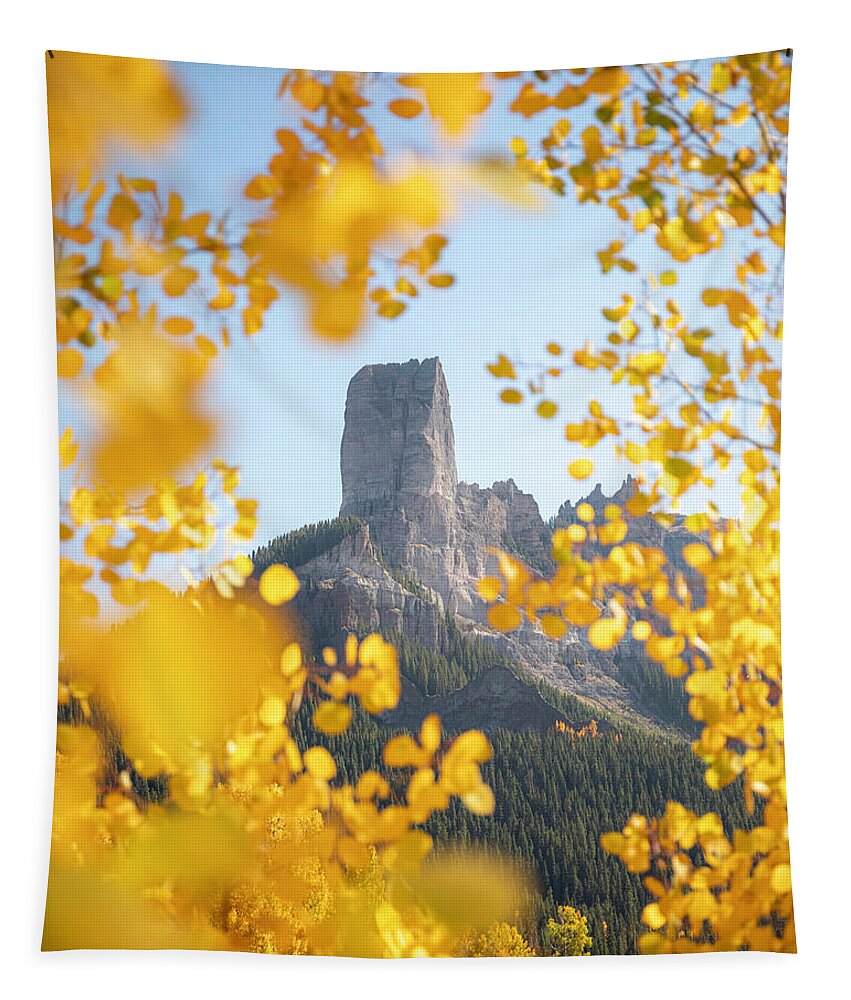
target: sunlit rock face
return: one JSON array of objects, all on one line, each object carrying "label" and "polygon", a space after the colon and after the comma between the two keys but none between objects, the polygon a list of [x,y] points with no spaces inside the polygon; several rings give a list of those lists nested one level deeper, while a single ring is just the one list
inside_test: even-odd
[{"label": "sunlit rock face", "polygon": [[411,571],[421,585],[437,592],[445,609],[483,622],[485,609],[475,593],[476,580],[495,569],[490,547],[523,547],[544,569],[549,561],[549,533],[533,497],[520,491],[511,480],[488,489],[458,482],[449,394],[440,360],[434,357],[421,362],[365,366],[353,377],[349,387],[341,452],[343,499],[340,514],[360,516],[369,523],[372,537],[390,567]]},{"label": "sunlit rock face", "polygon": [[[486,488],[458,481],[449,393],[439,358],[366,366],[353,376],[348,389],[341,452],[342,500],[340,516],[357,516],[366,523],[358,532],[297,570],[306,584],[299,601],[303,615],[326,641],[341,641],[349,631],[379,630],[389,636],[401,634],[440,652],[446,643],[446,615],[467,635],[499,646],[525,673],[629,715],[641,710],[623,681],[623,662],[642,655],[639,646],[627,637],[616,652],[604,653],[590,647],[579,630],[570,629],[561,640],[553,641],[528,622],[510,636],[497,633],[487,626],[486,607],[476,591],[477,580],[496,571],[493,548],[509,551],[536,572],[549,573],[553,568],[550,552],[551,527],[542,519],[536,500],[509,479]],[[680,564],[682,546],[694,537],[678,522],[668,529],[651,517],[630,518],[628,540],[662,547]],[[601,516],[610,502],[623,506],[635,490],[630,477],[613,497],[606,497],[598,484],[587,499]],[[566,502],[554,521],[560,527],[576,521],[578,504]]]},{"label": "sunlit rock face", "polygon": [[454,437],[447,384],[439,359],[433,358],[420,362],[412,360],[404,364],[369,365],[361,369],[351,380],[347,396],[344,433],[341,446],[342,500],[341,513],[367,517],[387,505],[404,506],[406,501],[431,497],[453,501],[457,484]]}]

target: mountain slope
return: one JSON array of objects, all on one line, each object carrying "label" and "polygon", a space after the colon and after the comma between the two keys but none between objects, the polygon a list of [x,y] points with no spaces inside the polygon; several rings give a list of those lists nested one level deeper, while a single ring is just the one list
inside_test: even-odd
[{"label": "mountain slope", "polygon": [[[339,518],[282,536],[254,554],[257,574],[272,561],[285,561],[296,570],[304,585],[295,606],[320,644],[340,646],[349,632],[379,631],[387,637],[400,637],[442,654],[448,645],[447,621],[467,640],[492,646],[522,679],[545,683],[628,719],[689,733],[691,728],[681,684],[670,679],[644,657],[642,647],[628,639],[610,654],[589,646],[582,630],[570,628],[563,638],[554,642],[529,622],[510,635],[498,634],[487,625],[486,606],[477,595],[477,580],[496,571],[493,548],[510,550],[534,571],[548,573],[554,568],[549,549],[552,530],[577,521],[577,504],[565,503],[549,525],[543,520],[535,500],[509,480],[486,488],[458,481],[449,395],[440,360],[436,358],[402,364],[369,365],[350,380],[341,448],[342,503]],[[669,528],[650,516],[630,518],[627,539],[664,548],[676,568],[685,568],[681,556],[684,545],[696,538],[677,519]],[[600,514],[608,503],[625,504],[635,487],[630,477],[613,497],[607,499],[598,485],[586,499]],[[429,695],[428,683],[415,691],[424,698]]]}]

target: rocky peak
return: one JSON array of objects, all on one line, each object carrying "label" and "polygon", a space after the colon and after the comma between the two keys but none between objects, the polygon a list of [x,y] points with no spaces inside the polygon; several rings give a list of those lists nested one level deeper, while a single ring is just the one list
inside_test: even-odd
[{"label": "rocky peak", "polygon": [[[297,609],[323,642],[341,643],[349,632],[379,631],[442,653],[450,648],[448,622],[468,640],[488,644],[530,676],[618,711],[633,712],[642,675],[636,666],[642,654],[630,644],[612,655],[592,648],[581,630],[570,628],[558,642],[547,638],[536,623],[527,621],[510,635],[496,634],[487,622],[487,607],[476,591],[478,580],[497,571],[494,549],[508,550],[540,574],[552,572],[551,529],[543,520],[536,501],[511,479],[485,487],[458,481],[448,387],[438,358],[367,366],[356,373],[349,385],[341,450],[342,494],[341,517],[357,518],[357,528],[297,568],[304,584]],[[629,541],[663,546],[678,567],[682,548],[692,536],[678,524],[669,528],[647,515],[629,518]],[[492,675],[467,694],[487,701],[500,726],[509,725],[496,703],[505,698],[509,718],[529,693],[507,676]],[[635,491],[636,481],[630,476],[612,498],[606,498],[599,483],[585,499],[601,515],[608,502],[623,506]],[[564,503],[552,526],[565,526],[576,521],[578,504]],[[549,729],[553,716],[536,710],[535,718]],[[457,712],[468,712],[462,699]]]},{"label": "rocky peak", "polygon": [[412,360],[404,364],[367,365],[355,374],[349,385],[341,450],[342,498],[341,514],[368,517],[382,506],[407,503],[411,498],[434,496],[453,500],[457,483],[454,437],[448,391],[442,367],[437,357],[422,361]]},{"label": "rocky peak", "polygon": [[611,497],[607,497],[603,492],[601,483],[597,483],[591,493],[574,503],[567,501],[561,506],[554,520],[554,524],[558,527],[565,526],[578,521],[577,509],[581,503],[587,503],[592,506],[598,516],[611,504],[616,505],[624,509],[627,501],[631,499],[636,489],[637,481],[632,475],[628,474],[622,485]]}]

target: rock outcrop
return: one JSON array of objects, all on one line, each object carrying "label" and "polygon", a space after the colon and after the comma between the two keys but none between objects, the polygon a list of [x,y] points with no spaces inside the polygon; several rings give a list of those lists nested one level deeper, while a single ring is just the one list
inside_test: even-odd
[{"label": "rock outcrop", "polygon": [[[550,553],[551,528],[542,518],[536,501],[509,479],[486,488],[458,481],[449,393],[439,358],[423,361],[365,366],[350,380],[341,450],[342,500],[340,516],[360,518],[364,526],[331,549],[297,568],[305,585],[298,601],[300,613],[325,642],[340,642],[349,631],[381,630],[385,635],[400,635],[440,652],[444,646],[447,615],[470,639],[493,644],[526,674],[631,716],[637,709],[622,668],[624,657],[641,656],[640,648],[628,645],[618,651],[618,657],[590,648],[580,631],[572,629],[559,642],[547,638],[537,627],[526,623],[512,635],[497,634],[487,625],[486,606],[477,594],[476,581],[496,570],[493,548],[508,550],[542,574],[553,568]],[[678,523],[668,530],[651,517],[630,518],[630,539],[662,547],[678,562],[683,545],[694,537]],[[625,504],[635,487],[630,477],[614,497],[606,498],[599,485],[586,499],[601,515],[607,503]],[[503,686],[477,693],[493,700],[501,690],[519,712],[518,688],[504,680]],[[576,505],[564,503],[554,522],[563,526],[577,520]]]},{"label": "rock outcrop", "polygon": [[493,546],[513,548],[540,570],[549,565],[549,532],[533,497],[520,491],[512,480],[496,483],[489,489],[458,482],[449,395],[440,360],[434,357],[421,362],[366,366],[353,377],[349,387],[341,452],[342,494],[341,516],[359,516],[369,523],[373,540],[390,567],[405,567],[422,585],[437,593],[444,610],[477,621],[484,621],[484,607],[474,591],[477,579],[494,570]]}]

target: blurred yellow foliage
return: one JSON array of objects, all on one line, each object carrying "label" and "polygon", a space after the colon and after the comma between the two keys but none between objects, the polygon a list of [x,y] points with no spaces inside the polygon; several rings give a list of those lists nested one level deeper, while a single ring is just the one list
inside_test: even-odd
[{"label": "blurred yellow foliage", "polygon": [[149,147],[167,138],[186,116],[186,102],[170,73],[163,64],[151,60],[65,52],[49,52],[46,57],[51,166],[54,196],[57,200],[62,195],[65,185],[79,174],[98,168],[109,143],[119,140]]},{"label": "blurred yellow foliage", "polygon": [[[587,630],[589,644],[604,651],[618,645],[632,622],[632,635],[670,676],[684,678],[691,716],[703,727],[693,749],[706,765],[706,783],[715,790],[740,780],[748,812],[761,809],[761,825],[726,836],[715,814],[695,816],[673,801],[659,820],[634,814],[621,832],[604,834],[601,844],[644,878],[654,901],[645,910],[641,951],[795,950],[787,822],[780,644],[779,518],[780,368],[776,343],[783,335],[775,287],[755,284],[768,270],[755,245],[735,269],[741,288],[705,288],[701,299],[708,308],[723,307],[733,336],[723,338],[733,349],[708,349],[714,330],[689,326],[677,301],[655,304],[650,293],[622,294],[620,307],[603,309],[604,319],[619,326],[602,349],[589,345],[573,354],[577,368],[608,373],[612,386],[638,387],[628,439],[614,445],[614,454],[652,471],[638,483],[624,510],[606,509],[604,522],[558,530],[552,538],[556,572],[542,581],[509,555],[500,555],[501,577],[479,591],[492,605],[488,620],[499,629],[517,628],[524,615],[554,636],[553,617]],[[657,245],[679,263],[721,248],[724,228],[738,227],[753,244],[767,236],[779,247],[785,216],[785,164],[790,68],[784,52],[769,52],[714,63],[708,81],[673,64],[638,68],[631,73],[640,94],[632,108],[633,140],[648,151],[644,164],[619,180],[609,205],[623,222],[631,217],[624,203],[637,197],[644,205],[632,217],[636,230],[655,229]],[[713,503],[684,521],[706,541],[685,546],[682,557],[700,580],[701,597],[663,549],[628,541],[628,520],[648,514],[667,496],[673,508],[688,490],[716,486],[716,471],[737,473],[742,512],[738,518],[722,518]],[[582,202],[589,192],[589,162],[604,162],[633,141],[619,105],[597,117],[608,127],[605,141],[596,130],[583,136],[586,164],[570,169]],[[590,448],[627,435],[592,402],[589,419],[565,425],[566,439]],[[759,149],[740,146],[731,160],[720,152],[749,118],[758,125]],[[617,241],[599,255],[604,274],[624,264]],[[661,185],[679,158],[675,214]],[[686,171],[710,177],[697,196],[682,193]],[[733,111],[717,95],[735,86],[748,98]],[[629,317],[641,295],[649,323],[646,332]],[[676,271],[644,282],[644,290],[676,284]],[[557,96],[577,105],[587,100],[588,81],[579,89]],[[569,469],[578,479],[591,472],[590,460],[575,459]],[[501,354],[492,375],[513,369],[513,361]],[[549,376],[549,362],[543,361],[541,383]],[[700,367],[684,367],[684,355]],[[701,847],[700,863],[689,851]]]},{"label": "blurred yellow foliage", "polygon": [[[318,730],[343,739],[356,710],[377,714],[397,705],[401,687],[396,650],[377,634],[313,660],[287,607],[300,586],[292,569],[272,566],[257,583],[242,548],[257,528],[257,501],[238,495],[239,469],[208,455],[216,445],[217,421],[202,408],[212,358],[224,357],[236,329],[257,336],[282,289],[304,297],[313,333],[333,341],[349,339],[375,314],[392,321],[427,288],[450,289],[456,277],[437,268],[448,239],[436,231],[450,210],[442,176],[423,163],[390,167],[369,115],[370,78],[366,74],[289,71],[279,95],[297,109],[300,130],[279,129],[275,154],[243,191],[257,210],[238,237],[208,211],[187,215],[182,196],[144,177],[97,178],[115,141],[155,148],[185,120],[187,103],[166,66],[149,61],[57,52],[47,62],[55,237],[57,370],[66,391],[92,403],[94,433],[63,432],[59,459],[71,485],[62,502],[60,586],[60,712],[52,855],[43,947],[182,947],[375,956],[529,953],[513,924],[528,889],[523,871],[497,858],[435,854],[421,824],[456,798],[475,815],[491,815],[496,802],[480,771],[492,748],[478,730],[445,741],[437,716],[386,744],[383,767],[346,784],[326,747],[298,747],[289,722],[307,698]],[[740,779],[748,809],[763,808],[760,826],[726,836],[714,814],[696,816],[672,802],[662,818],[635,816],[602,844],[644,878],[653,901],[645,910],[641,950],[794,949],[783,746],[779,608],[780,321],[776,297],[758,287],[783,244],[790,65],[780,51],[717,61],[704,81],[674,64],[532,73],[421,73],[393,78],[388,106],[400,129],[427,111],[449,138],[462,139],[505,87],[511,111],[528,121],[547,109],[561,112],[538,143],[513,136],[506,161],[476,169],[605,206],[637,235],[647,233],[677,265],[721,249],[728,228],[752,242],[728,287],[705,289],[702,303],[726,320],[738,340],[710,350],[713,330],[688,324],[678,302],[658,299],[678,278],[666,269],[606,311],[606,343],[573,351],[573,365],[630,390],[632,420],[614,420],[596,402],[563,429],[568,442],[590,449],[605,444],[632,463],[656,470],[624,506],[588,516],[552,537],[556,571],[544,580],[507,553],[479,587],[492,627],[511,631],[528,619],[552,638],[581,627],[600,650],[614,647],[628,631],[672,677],[685,677],[692,716],[703,726],[695,747],[713,789]],[[711,504],[688,526],[705,537],[683,554],[706,592],[700,603],[662,550],[627,541],[628,521],[734,470],[738,472],[743,515],[724,521]],[[541,394],[563,349],[551,342],[538,381],[501,392],[507,404],[531,403],[550,422],[560,410]],[[602,273],[644,282],[618,238],[596,254]],[[174,563],[188,586],[179,596],[147,575],[154,557]],[[112,628],[98,617],[103,588],[130,617]],[[518,363],[499,353],[490,373],[515,382]],[[210,557],[201,584],[181,559],[185,552]],[[571,474],[590,476],[592,459],[571,457]],[[573,142],[571,111],[582,107],[581,132]],[[139,792],[148,781],[160,789],[153,803]],[[742,420],[743,407],[756,405],[757,421]],[[738,138],[752,124],[755,142]]]}]

